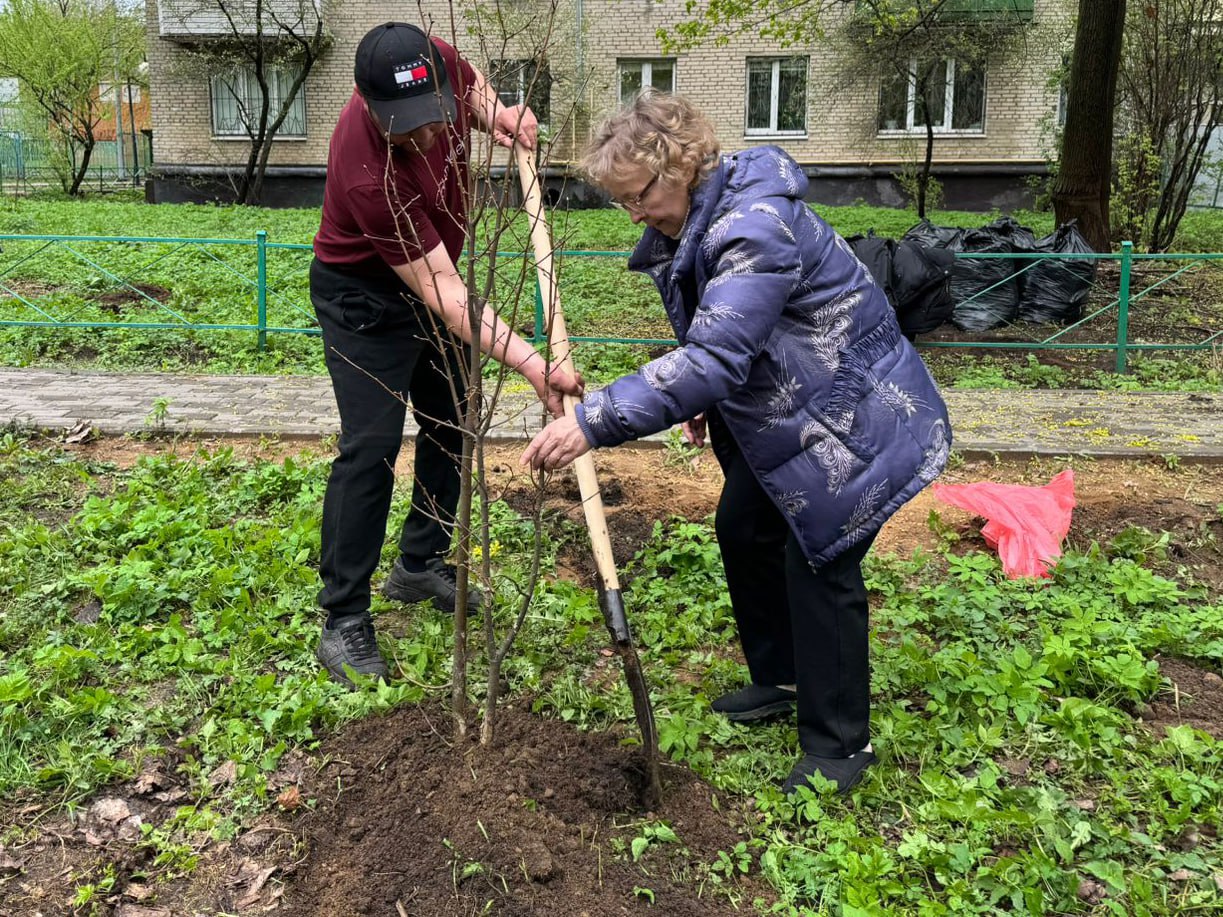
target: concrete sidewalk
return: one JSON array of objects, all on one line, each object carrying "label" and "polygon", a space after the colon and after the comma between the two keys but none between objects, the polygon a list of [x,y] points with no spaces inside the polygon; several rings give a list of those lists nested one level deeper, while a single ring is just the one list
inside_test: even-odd
[{"label": "concrete sidewalk", "polygon": [[[321,436],[340,432],[329,379],[321,376],[215,376],[168,374],[129,374],[0,368],[0,423],[47,430],[64,430],[84,421],[105,434],[121,434],[153,431],[214,436],[261,435],[286,437]],[[1223,461],[1223,393],[1154,393],[1054,390],[948,391],[944,392],[951,415],[955,449],[965,454],[1124,457],[1175,455],[1190,461]],[[542,409],[531,393],[512,393],[501,397],[492,437],[515,442],[526,438],[542,424]],[[164,416],[159,424],[155,404],[164,399]],[[406,434],[415,433],[410,415]],[[665,433],[649,438],[661,442]]]}]

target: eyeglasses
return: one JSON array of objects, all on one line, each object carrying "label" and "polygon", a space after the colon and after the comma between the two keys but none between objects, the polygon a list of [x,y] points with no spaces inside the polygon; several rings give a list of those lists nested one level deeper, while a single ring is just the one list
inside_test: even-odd
[{"label": "eyeglasses", "polygon": [[657,181],[660,175],[655,174],[634,198],[627,200],[620,200],[613,198],[609,201],[612,205],[620,209],[641,212],[643,201]]}]

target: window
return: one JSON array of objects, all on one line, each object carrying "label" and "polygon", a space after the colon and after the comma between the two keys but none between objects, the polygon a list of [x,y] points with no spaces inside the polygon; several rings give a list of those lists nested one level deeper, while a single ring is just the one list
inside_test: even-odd
[{"label": "window", "polygon": [[653,59],[635,60],[623,59],[618,61],[619,83],[619,97],[621,104],[627,103],[646,86],[662,91],[675,92],[675,59]]},{"label": "window", "polygon": [[547,64],[535,59],[504,59],[492,62],[490,69],[490,79],[503,105],[510,106],[526,104],[532,109],[541,124],[547,124],[549,114],[551,78]]},{"label": "window", "polygon": [[[212,76],[211,82],[213,136],[224,137],[231,136],[246,137],[257,128],[262,97],[258,81],[252,70],[242,69],[232,73]],[[267,75],[269,98],[269,122],[276,117],[295,79],[295,74],[287,68],[269,68]],[[287,137],[306,137],[305,95],[303,86],[294,99],[277,135]]]},{"label": "window", "polygon": [[911,61],[907,74],[885,73],[881,84],[879,118],[879,131],[924,131],[928,112],[930,123],[936,132],[956,131],[979,132],[984,131],[985,89],[985,72],[983,67],[959,63],[952,59],[937,59],[932,61]]},{"label": "window", "polygon": [[784,58],[749,58],[747,64],[747,99],[746,134],[804,134],[806,130],[806,98],[808,59],[804,57]]},{"label": "window", "polygon": [[[123,85],[118,91],[119,99],[125,104],[139,104],[141,100],[141,90],[140,86],[128,83]],[[115,87],[112,83],[99,83],[98,97],[104,102],[112,102],[117,95]]]}]

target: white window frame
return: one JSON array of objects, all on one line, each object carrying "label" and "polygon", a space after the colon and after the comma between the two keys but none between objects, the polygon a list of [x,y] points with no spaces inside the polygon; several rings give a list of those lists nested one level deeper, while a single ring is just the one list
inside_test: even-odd
[{"label": "white window frame", "polygon": [[[745,107],[744,136],[749,137],[806,137],[808,133],[807,91],[810,87],[810,57],[803,55],[747,57],[745,69]],[[783,62],[802,60],[804,64],[804,97],[803,129],[798,130],[777,130],[780,89],[780,69]],[[760,63],[766,61],[771,62],[770,89],[770,105],[769,128],[751,127],[748,123],[751,104],[751,72],[753,63]]]},{"label": "white window frame", "polygon": [[98,98],[104,102],[112,102],[117,94],[121,96],[123,104],[139,105],[142,100],[141,87],[137,84],[121,84],[117,92],[115,84],[108,82],[103,82],[99,84]]},{"label": "white window frame", "polygon": [[[944,103],[944,124],[931,125],[933,133],[944,135],[973,136],[984,136],[986,132],[988,87],[988,71],[983,72],[982,91],[982,127],[978,129],[974,128],[953,128],[954,113],[955,76],[958,62],[952,57],[935,58],[946,62],[948,77],[946,81]],[[896,129],[879,129],[878,134],[882,136],[902,136],[914,134],[924,134],[927,127],[923,124],[915,124],[917,70],[920,63],[916,57],[909,59],[908,77],[906,91],[906,127]],[[882,104],[881,97],[878,104]]]},{"label": "white window frame", "polygon": [[617,86],[618,96],[620,104],[625,104],[631,100],[624,97],[622,90],[624,70],[629,67],[636,67],[640,72],[642,89],[653,84],[653,69],[656,64],[669,64],[671,68],[671,86],[667,91],[672,93],[676,92],[677,78],[677,58],[656,57],[654,58],[618,58],[616,62]]},{"label": "white window frame", "polygon": [[[240,124],[236,130],[219,131],[217,121],[217,92],[230,92],[221,75],[212,75],[209,81],[209,110],[212,139],[218,141],[250,141],[250,135],[246,127]],[[294,103],[301,103],[301,133],[290,133],[285,131],[283,126],[275,135],[274,140],[303,141],[308,139],[309,125],[306,92],[306,85],[303,84]],[[287,82],[291,84],[294,78],[286,67],[269,68],[269,79],[275,81],[275,89],[278,94]],[[248,67],[239,71],[241,80],[255,81],[255,74]],[[274,117],[277,109],[276,95],[273,95],[271,117]],[[241,110],[241,101],[234,99],[234,104]]]}]

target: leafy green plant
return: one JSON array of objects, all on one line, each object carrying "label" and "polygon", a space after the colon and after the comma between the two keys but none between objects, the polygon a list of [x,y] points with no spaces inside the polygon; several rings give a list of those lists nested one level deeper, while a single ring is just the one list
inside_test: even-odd
[{"label": "leafy green plant", "polygon": [[[667,754],[700,774],[727,812],[749,811],[735,845],[688,875],[726,894],[744,874],[763,884],[775,914],[891,914],[1104,913],[1170,915],[1213,908],[1223,814],[1223,764],[1217,739],[1188,725],[1156,730],[1134,712],[1170,698],[1159,662],[1173,655],[1218,672],[1223,663],[1223,606],[1180,568],[1167,532],[1131,528],[1100,542],[1072,543],[1046,582],[1008,580],[994,554],[971,550],[935,517],[936,542],[921,553],[872,551],[865,568],[872,601],[872,740],[880,761],[847,799],[808,791],[787,799],[777,787],[799,753],[792,720],[742,728],[709,711],[708,698],[746,680],[711,522],[674,519],[659,524],[634,557],[624,580]],[[194,871],[203,839],[233,837],[276,804],[268,779],[292,749],[307,753],[345,721],[443,694],[449,683],[449,620],[424,611],[403,636],[382,638],[397,674],[392,684],[347,693],[326,680],[313,660],[318,516],[327,468],[323,460],[244,461],[228,450],[146,458],[129,469],[97,464],[12,431],[0,433],[0,512],[7,534],[0,542],[0,793],[68,807],[171,748],[193,801],[143,832],[150,874],[169,877]],[[504,672],[508,683],[540,711],[584,728],[632,730],[632,702],[619,680],[606,678],[605,636],[594,590],[557,578],[541,584],[533,609],[538,622]],[[669,824],[652,819],[624,826],[610,849],[643,871],[664,861],[679,875],[683,843]],[[500,570],[524,563],[534,522],[501,503],[491,505],[490,523]],[[108,897],[103,873],[77,877],[82,912]],[[576,536],[571,522],[545,516],[547,558]],[[1079,898],[1080,883],[1089,878],[1104,890],[1095,906]],[[455,879],[487,867],[456,852]],[[232,767],[233,782],[214,785],[208,775]]]},{"label": "leafy green plant", "polygon": [[164,432],[166,421],[171,400],[163,395],[154,399],[151,409],[143,420],[145,428],[157,432]]},{"label": "leafy green plant", "polygon": [[729,851],[722,850],[718,852],[716,860],[710,867],[714,875],[719,874],[727,880],[737,875],[745,875],[750,871],[752,864],[752,857],[746,841],[740,841]]},{"label": "leafy green plant", "polygon": [[661,844],[679,844],[679,839],[672,828],[663,822],[648,822],[641,826],[639,833],[631,841],[629,847],[633,862],[639,861],[648,848]]},{"label": "leafy green plant", "polygon": [[691,473],[694,469],[693,460],[702,454],[702,450],[688,442],[681,429],[677,427],[673,427],[667,432],[665,446],[666,453],[665,464],[669,467],[679,468]]},{"label": "leafy green plant", "polygon": [[98,899],[106,897],[113,889],[118,879],[114,863],[108,863],[103,870],[102,876],[94,881],[86,882],[77,886],[73,897],[72,906],[77,913],[91,915],[99,913],[98,908],[101,903]]}]

